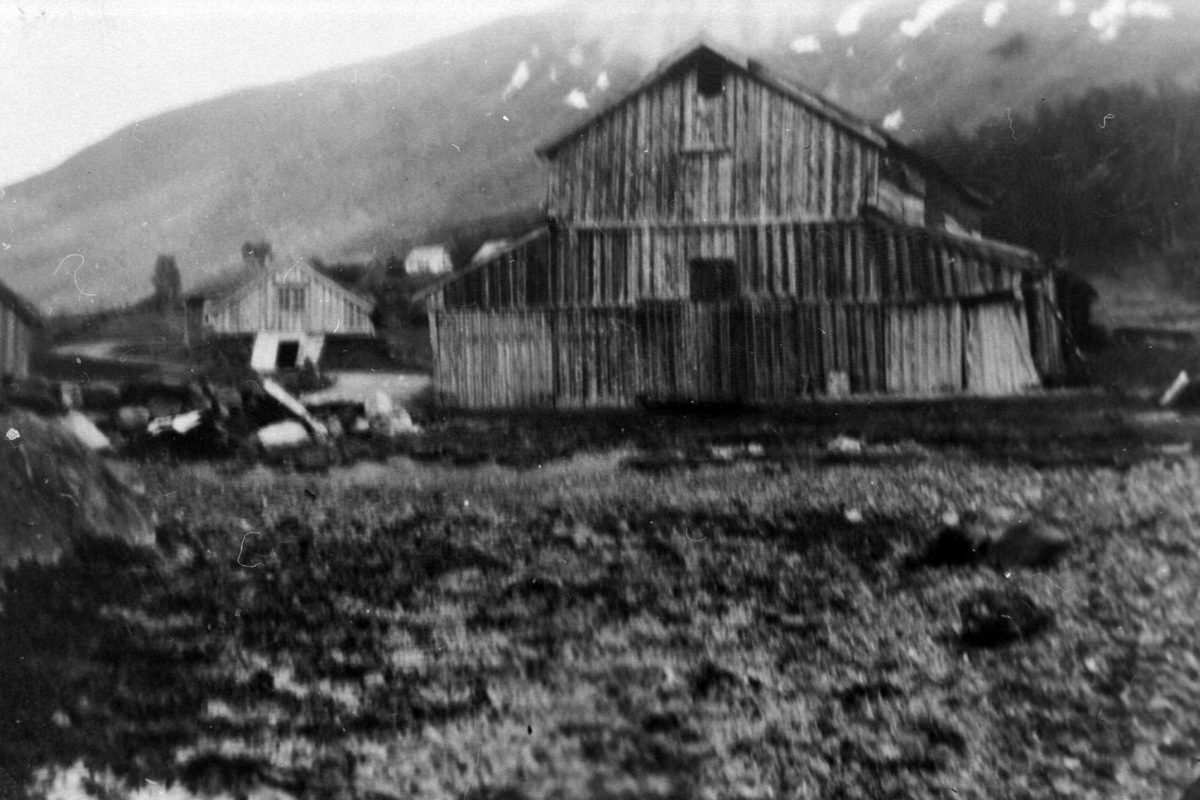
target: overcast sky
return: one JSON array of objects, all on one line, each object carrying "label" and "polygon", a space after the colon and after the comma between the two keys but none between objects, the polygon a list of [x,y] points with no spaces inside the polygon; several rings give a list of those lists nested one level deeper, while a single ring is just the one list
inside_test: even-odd
[{"label": "overcast sky", "polygon": [[0,0],[0,107],[4,126],[0,136],[0,187],[54,167],[84,147],[139,119],[242,88],[295,78],[329,68],[402,51],[423,42],[475,27],[503,16],[552,7],[563,0]]}]

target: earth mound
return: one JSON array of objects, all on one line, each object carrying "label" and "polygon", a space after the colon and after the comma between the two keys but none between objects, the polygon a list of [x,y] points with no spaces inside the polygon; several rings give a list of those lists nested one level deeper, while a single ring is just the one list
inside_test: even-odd
[{"label": "earth mound", "polygon": [[90,451],[56,419],[22,410],[0,407],[0,494],[5,506],[0,515],[0,568],[10,567],[25,559],[52,563],[75,541],[83,537],[105,537],[136,545],[154,545],[155,534],[151,516],[142,509],[135,493],[101,457]]}]

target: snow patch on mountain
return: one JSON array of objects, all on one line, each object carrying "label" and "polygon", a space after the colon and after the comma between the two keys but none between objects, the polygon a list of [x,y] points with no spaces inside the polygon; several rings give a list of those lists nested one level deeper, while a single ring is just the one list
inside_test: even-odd
[{"label": "snow patch on mountain", "polygon": [[527,60],[521,60],[517,66],[508,84],[502,94],[502,99],[506,100],[519,91],[527,84],[531,76],[529,66]]},{"label": "snow patch on mountain", "polygon": [[815,35],[806,35],[798,37],[791,42],[790,48],[793,52],[801,54],[819,52],[821,48],[820,38]]},{"label": "snow patch on mountain", "polygon": [[552,64],[549,69],[548,78],[551,83],[558,83],[558,69],[556,64]]},{"label": "snow patch on mountain", "polygon": [[892,131],[898,130],[903,123],[904,117],[902,109],[897,109],[883,118],[882,126],[885,130]]},{"label": "snow patch on mountain", "polygon": [[869,4],[864,2],[857,2],[847,7],[838,18],[835,24],[835,29],[839,36],[846,37],[858,33],[861,28],[861,24],[869,8]]},{"label": "snow patch on mountain", "polygon": [[572,90],[564,99],[565,104],[577,109],[587,109],[589,105],[586,94],[582,91],[576,88]]},{"label": "snow patch on mountain", "polygon": [[902,33],[911,38],[916,38],[927,30],[943,15],[961,2],[961,0],[926,0],[918,8],[915,16],[911,19],[902,20],[899,27]]},{"label": "snow patch on mountain", "polygon": [[1115,40],[1127,19],[1134,18],[1145,18],[1159,20],[1170,20],[1174,15],[1171,7],[1156,0],[1135,0],[1131,3],[1126,0],[1109,0],[1105,4],[1090,13],[1088,19],[1089,25],[1099,32],[1100,41],[1110,42]]},{"label": "snow patch on mountain", "polygon": [[610,86],[610,80],[607,71],[601,71],[597,76],[594,87],[597,91],[602,92],[606,91]]},{"label": "snow patch on mountain", "polygon": [[1072,16],[1076,10],[1076,5],[1075,0],[1059,0],[1057,8],[1057,13],[1062,17]]},{"label": "snow patch on mountain", "polygon": [[1129,16],[1133,18],[1147,18],[1159,20],[1168,20],[1173,18],[1173,11],[1171,7],[1164,3],[1151,0],[1136,0],[1129,4]]},{"label": "snow patch on mountain", "polygon": [[584,60],[584,55],[582,47],[579,45],[574,45],[568,53],[567,58],[570,65],[576,68],[582,67]]},{"label": "snow patch on mountain", "polygon": [[989,28],[994,27],[998,24],[1008,9],[1007,1],[1003,0],[995,0],[986,5],[983,15],[983,22]]}]

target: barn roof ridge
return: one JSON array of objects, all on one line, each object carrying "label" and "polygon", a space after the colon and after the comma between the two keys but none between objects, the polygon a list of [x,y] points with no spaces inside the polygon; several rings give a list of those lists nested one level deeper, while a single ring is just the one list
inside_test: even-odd
[{"label": "barn roof ridge", "polygon": [[842,107],[797,80],[724,43],[717,44],[706,32],[701,32],[660,60],[651,72],[622,95],[571,127],[535,148],[535,153],[542,158],[549,158],[562,146],[585,130],[616,111],[639,94],[665,77],[675,68],[705,50],[735,68],[773,89],[789,97],[873,144],[893,150],[900,156],[935,174],[941,180],[956,188],[979,207],[987,206],[990,202],[982,193],[967,185],[943,166],[895,138],[881,127]]},{"label": "barn roof ridge", "polygon": [[570,139],[616,110],[629,100],[666,76],[676,67],[705,50],[731,66],[788,95],[877,144],[885,144],[890,138],[874,125],[835,104],[814,91],[805,87],[789,76],[785,77],[768,68],[759,61],[723,43],[717,44],[706,32],[694,37],[659,61],[652,71],[621,96],[570,128],[534,149],[541,158],[548,156]]}]

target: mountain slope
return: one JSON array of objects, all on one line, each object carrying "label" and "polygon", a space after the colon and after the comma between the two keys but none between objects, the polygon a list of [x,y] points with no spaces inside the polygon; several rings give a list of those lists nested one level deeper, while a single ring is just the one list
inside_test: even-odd
[{"label": "mountain slope", "polygon": [[52,311],[122,304],[150,292],[150,273],[157,253],[175,253],[187,287],[236,260],[242,241],[267,239],[283,257],[361,258],[389,253],[434,227],[537,205],[544,195],[544,174],[532,148],[626,90],[673,47],[705,26],[714,40],[740,47],[860,115],[888,123],[900,137],[913,141],[949,125],[966,128],[1100,85],[1165,78],[1193,87],[1200,81],[1197,11],[1177,0],[1170,6],[1150,0],[1021,4],[979,0],[884,0],[853,4],[806,4],[783,15],[777,3],[761,0],[735,13],[718,3],[685,13],[664,13],[662,6],[552,13],[513,19],[390,57],[270,87],[246,91],[145,120],[80,153],[50,172],[8,188],[0,207],[0,278]]}]

